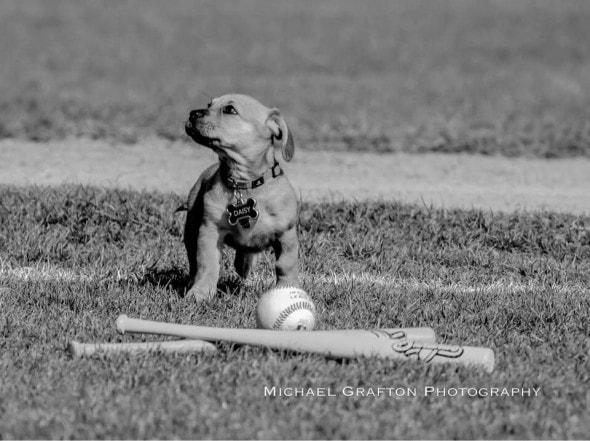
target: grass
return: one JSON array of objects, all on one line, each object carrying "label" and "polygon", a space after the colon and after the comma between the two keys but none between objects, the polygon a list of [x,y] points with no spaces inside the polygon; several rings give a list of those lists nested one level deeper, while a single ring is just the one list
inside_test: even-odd
[{"label": "grass", "polygon": [[180,0],[169,3],[150,1],[101,2],[56,0],[51,2],[8,0],[0,3],[0,138],[20,138],[41,141],[76,136],[136,143],[147,135],[184,140],[183,123],[189,110],[207,103],[207,96],[233,91],[246,92],[283,111],[305,149],[468,153],[548,157],[590,156],[590,87],[588,57],[590,4],[582,0],[498,0],[386,1],[359,2],[351,0],[291,1],[258,0],[217,2]]},{"label": "grass", "polygon": [[[330,360],[320,356],[273,351],[249,346],[221,345],[217,355],[119,355],[72,359],[64,350],[68,341],[134,341],[156,337],[118,336],[112,323],[119,314],[172,322],[235,327],[254,327],[254,308],[260,292],[272,285],[272,254],[261,260],[255,277],[242,285],[230,268],[231,253],[224,254],[224,272],[216,298],[198,307],[181,295],[186,278],[186,263],[181,238],[182,219],[172,213],[181,200],[175,195],[65,186],[56,188],[4,186],[0,188],[0,314],[0,438],[163,438],[215,438],[342,439],[389,438],[584,439],[590,434],[588,384],[590,336],[590,218],[549,212],[519,212],[511,214],[437,209],[396,203],[334,203],[330,205],[302,205],[300,228],[302,281],[318,307],[318,329],[433,326],[440,341],[492,347],[496,351],[497,367],[492,375],[460,367],[425,365],[370,359]],[[264,397],[264,386],[315,388],[376,387],[509,387],[542,388],[539,397],[486,398],[416,397]]]}]

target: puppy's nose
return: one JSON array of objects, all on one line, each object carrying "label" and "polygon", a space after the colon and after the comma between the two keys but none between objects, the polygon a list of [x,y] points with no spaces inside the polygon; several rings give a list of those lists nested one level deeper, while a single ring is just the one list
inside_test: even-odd
[{"label": "puppy's nose", "polygon": [[205,115],[207,111],[206,109],[199,109],[197,110],[192,110],[190,113],[189,119],[192,123],[193,122],[197,119],[203,118]]}]

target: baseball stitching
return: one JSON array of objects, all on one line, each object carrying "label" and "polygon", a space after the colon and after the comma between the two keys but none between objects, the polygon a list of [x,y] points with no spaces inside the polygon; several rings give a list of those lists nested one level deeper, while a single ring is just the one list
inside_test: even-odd
[{"label": "baseball stitching", "polygon": [[289,315],[297,310],[302,309],[306,309],[314,313],[315,308],[311,304],[311,308],[309,302],[304,301],[300,301],[292,304],[281,312],[275,321],[273,325],[272,329],[276,330],[280,328]]}]

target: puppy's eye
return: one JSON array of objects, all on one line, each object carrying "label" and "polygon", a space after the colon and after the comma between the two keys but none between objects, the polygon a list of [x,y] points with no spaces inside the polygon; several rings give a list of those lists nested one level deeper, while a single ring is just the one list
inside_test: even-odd
[{"label": "puppy's eye", "polygon": [[238,113],[234,107],[235,106],[229,105],[226,106],[222,108],[222,112],[225,114],[232,114],[237,115]]}]

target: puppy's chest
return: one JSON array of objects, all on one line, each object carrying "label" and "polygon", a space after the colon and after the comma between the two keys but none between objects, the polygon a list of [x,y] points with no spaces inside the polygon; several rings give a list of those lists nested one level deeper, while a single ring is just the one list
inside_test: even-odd
[{"label": "puppy's chest", "polygon": [[[253,208],[239,206],[228,207],[225,217],[224,228],[226,233],[225,242],[232,247],[259,251],[269,247],[287,227],[284,223],[282,217],[277,215],[276,211],[264,205],[258,205]],[[252,217],[255,209],[256,217]]]},{"label": "puppy's chest", "polygon": [[263,250],[270,246],[289,228],[293,226],[289,224],[289,219],[296,217],[290,215],[290,207],[279,201],[261,194],[245,195],[242,203],[238,203],[234,199],[229,202],[223,215],[222,224],[226,234],[225,241],[228,245],[238,248],[257,250]]}]

